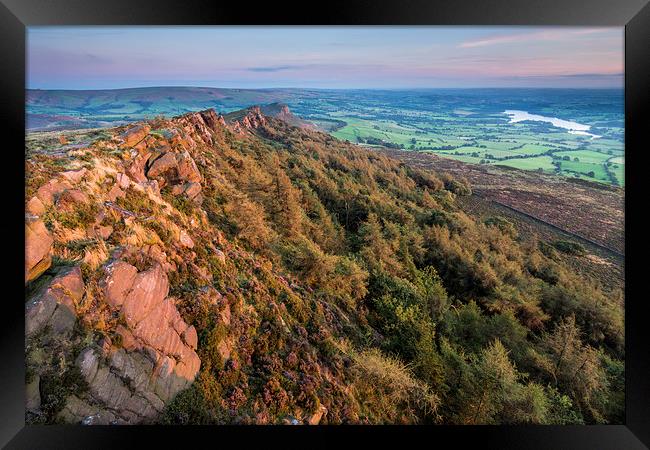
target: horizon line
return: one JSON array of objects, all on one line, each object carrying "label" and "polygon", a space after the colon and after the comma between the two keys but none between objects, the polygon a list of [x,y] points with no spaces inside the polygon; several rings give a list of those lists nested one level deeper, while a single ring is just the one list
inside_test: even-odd
[{"label": "horizon line", "polygon": [[495,86],[464,86],[452,87],[448,86],[442,87],[366,87],[339,87],[335,88],[327,87],[300,87],[284,86],[262,87],[228,87],[188,85],[154,85],[150,86],[137,86],[102,88],[52,88],[26,87],[26,91],[111,91],[124,90],[147,89],[180,88],[214,89],[233,90],[247,90],[251,91],[264,90],[278,90],[282,89],[301,90],[327,90],[331,91],[342,90],[369,90],[373,91],[392,90],[441,90],[464,89],[555,89],[559,90],[564,89],[586,90],[601,89],[624,89],[624,85],[619,87],[613,86],[590,86],[586,87],[578,86],[517,86],[513,87]]}]

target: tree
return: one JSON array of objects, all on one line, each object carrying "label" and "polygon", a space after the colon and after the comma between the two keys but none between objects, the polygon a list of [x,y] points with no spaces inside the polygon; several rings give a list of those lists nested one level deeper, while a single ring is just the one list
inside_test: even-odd
[{"label": "tree", "polygon": [[603,421],[601,407],[596,400],[599,395],[607,389],[607,380],[599,359],[598,352],[590,346],[582,343],[580,331],[576,324],[574,315],[570,315],[558,323],[552,333],[548,334],[543,338],[542,347],[546,351],[546,356],[541,365],[543,369],[551,378],[555,386],[562,392],[569,394],[583,412],[597,421]]},{"label": "tree", "polygon": [[437,272],[433,266],[428,266],[421,270],[417,270],[416,277],[416,285],[420,290],[424,303],[422,307],[432,321],[438,321],[442,316],[448,307],[448,302],[447,293]]},{"label": "tree", "polygon": [[299,199],[300,193],[292,184],[290,179],[278,163],[275,169],[273,186],[274,196],[272,197],[273,209],[273,219],[278,225],[281,232],[290,236],[294,236],[298,234],[302,231],[302,218],[303,214]]},{"label": "tree", "polygon": [[398,270],[401,264],[396,260],[394,250],[384,236],[383,229],[376,214],[370,213],[367,219],[359,229],[359,234],[362,244],[362,248],[360,252],[363,260],[368,264],[369,268],[392,271]]},{"label": "tree", "polygon": [[497,423],[545,423],[547,419],[549,402],[542,386],[535,383],[523,384],[519,382],[521,376],[508,356],[508,352],[497,338],[480,353],[480,358],[475,364],[475,388],[474,399],[471,403],[466,416],[466,423],[476,424]]}]

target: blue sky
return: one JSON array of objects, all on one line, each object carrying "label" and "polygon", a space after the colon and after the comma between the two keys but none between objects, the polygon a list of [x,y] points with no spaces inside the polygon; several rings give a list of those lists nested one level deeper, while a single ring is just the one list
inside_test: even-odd
[{"label": "blue sky", "polygon": [[391,27],[29,27],[27,33],[27,88],[56,89],[101,89],[152,86],[194,86],[260,88],[283,87],[312,88],[531,87],[623,87],[623,27],[477,27],[471,26]]}]

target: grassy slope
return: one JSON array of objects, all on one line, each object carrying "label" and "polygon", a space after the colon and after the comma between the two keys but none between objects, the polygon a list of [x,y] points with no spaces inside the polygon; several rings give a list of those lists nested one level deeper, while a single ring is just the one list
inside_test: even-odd
[{"label": "grassy slope", "polygon": [[[324,134],[300,130],[270,118],[270,126],[250,136],[237,136],[222,128],[213,131],[215,145],[200,145],[192,152],[204,179],[204,202],[199,208],[163,193],[176,221],[187,226],[193,220],[205,225],[193,231],[195,251],[179,250],[163,240],[165,250],[192,264],[181,264],[170,280],[172,293],[177,296],[185,319],[198,328],[202,371],[194,386],[169,407],[164,420],[171,423],[280,422],[290,416],[310,413],[325,404],[328,422],[555,423],[559,421],[615,422],[620,420],[620,381],[622,362],[622,294],[602,290],[534,240],[520,239],[512,228],[484,224],[467,217],[454,198],[469,192],[464,184],[336,140]],[[573,316],[583,333],[575,351],[590,355],[590,372],[580,382],[551,370],[563,355],[554,351],[552,336],[559,337]],[[208,267],[214,288],[223,293],[234,315],[230,327],[219,326],[201,301],[201,285],[194,267]],[[74,162],[41,152],[28,158],[31,192],[48,178],[42,176],[45,166],[53,174]],[[136,196],[122,206],[162,214],[161,210],[144,197]],[[218,266],[208,248],[216,235],[229,260],[225,267]],[[497,389],[485,381],[496,366],[512,375]],[[99,141],[83,157],[117,158]],[[129,229],[122,228],[105,243],[110,248],[129,240]],[[227,342],[233,348],[229,360],[222,359],[217,348]],[[174,121],[152,121],[153,129],[174,128]],[[485,398],[488,408],[476,405],[476,398]],[[551,387],[556,376],[560,376],[559,391]]]}]

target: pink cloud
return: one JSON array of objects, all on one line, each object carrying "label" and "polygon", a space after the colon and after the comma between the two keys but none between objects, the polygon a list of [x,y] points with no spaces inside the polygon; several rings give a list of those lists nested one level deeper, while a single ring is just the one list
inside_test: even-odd
[{"label": "pink cloud", "polygon": [[534,32],[504,35],[499,35],[476,40],[466,41],[459,45],[460,48],[470,48],[488,46],[514,42],[518,43],[526,41],[560,41],[568,39],[572,37],[592,34],[610,31],[610,29],[604,28],[588,28],[590,29],[570,30],[555,29],[551,30],[545,30]]}]

